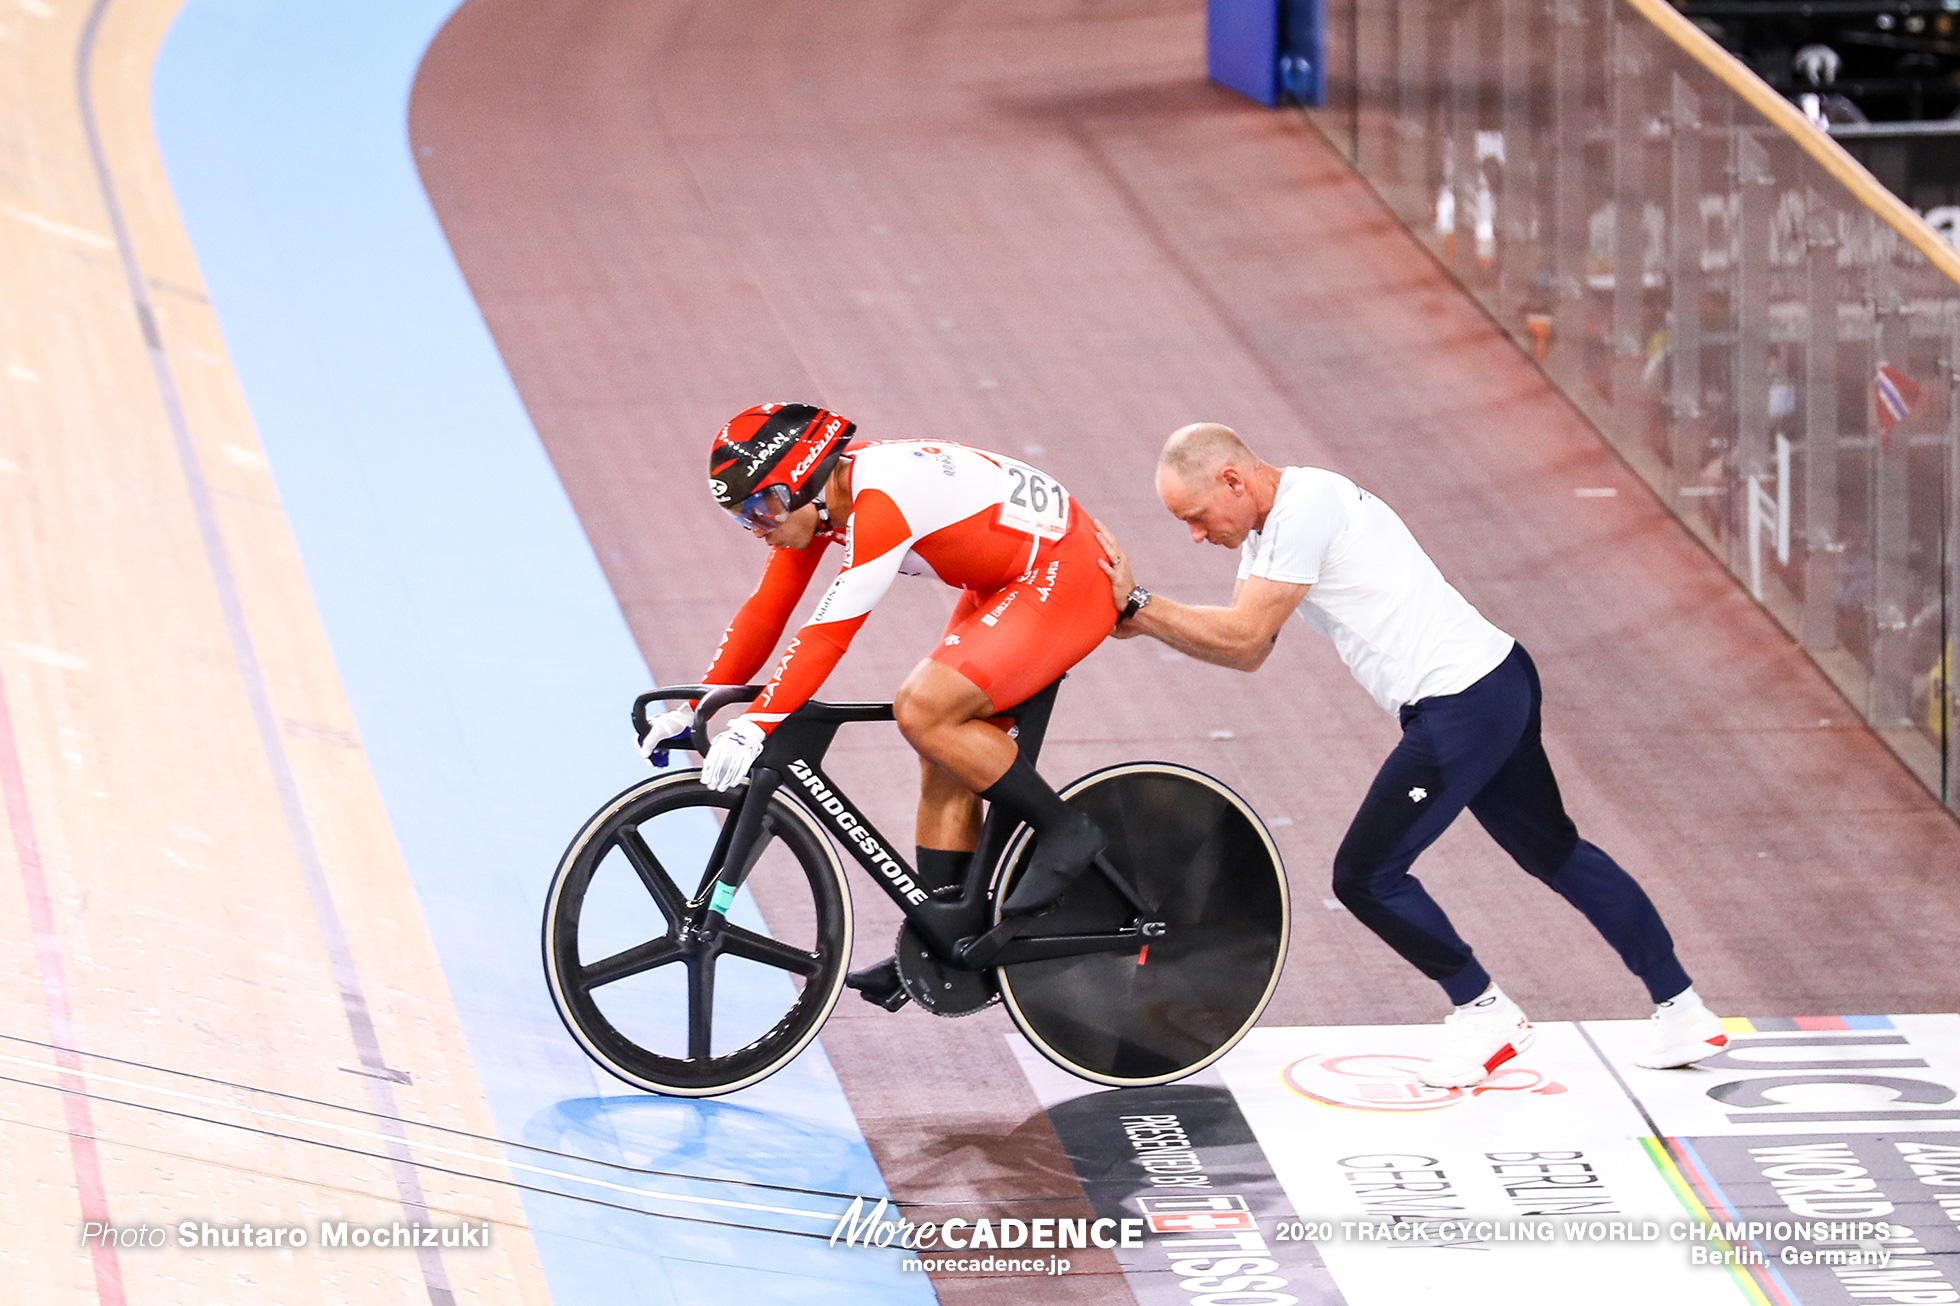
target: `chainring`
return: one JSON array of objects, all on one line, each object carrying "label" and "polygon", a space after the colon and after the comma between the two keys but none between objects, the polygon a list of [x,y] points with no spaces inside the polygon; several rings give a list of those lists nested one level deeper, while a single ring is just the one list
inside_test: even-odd
[{"label": "chainring", "polygon": [[973,1014],[1001,1000],[994,970],[975,971],[956,969],[934,957],[908,921],[899,931],[894,952],[902,985],[910,998],[922,1009],[933,1015],[952,1018]]}]

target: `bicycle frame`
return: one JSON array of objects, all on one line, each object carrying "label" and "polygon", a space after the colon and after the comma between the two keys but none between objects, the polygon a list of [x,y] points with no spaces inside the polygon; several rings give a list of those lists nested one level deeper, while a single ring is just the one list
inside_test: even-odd
[{"label": "bicycle frame", "polygon": [[[899,908],[930,949],[951,966],[970,969],[1106,951],[1122,951],[1163,936],[1166,928],[1119,877],[1108,877],[1139,915],[1132,925],[1114,933],[1017,938],[1020,919],[991,926],[991,875],[1020,821],[995,806],[986,815],[975,852],[956,894],[928,892],[907,860],[822,770],[822,761],[841,724],[895,719],[891,703],[831,704],[811,700],[775,728],[750,771],[745,795],[726,821],[709,864],[717,868],[705,928],[712,930],[752,867],[770,794],[783,788],[821,824]],[[649,702],[678,699],[701,700],[691,741],[698,752],[707,751],[706,722],[723,706],[755,699],[761,687],[686,686],[654,690],[635,701],[634,720],[640,736],[648,729],[645,710]],[[1006,713],[1020,754],[1033,764],[1038,756],[1059,686],[1059,679]]]}]

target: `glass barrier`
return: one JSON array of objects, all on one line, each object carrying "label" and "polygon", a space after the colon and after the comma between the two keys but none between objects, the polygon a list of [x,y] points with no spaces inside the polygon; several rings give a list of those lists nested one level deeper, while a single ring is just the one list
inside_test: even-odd
[{"label": "glass barrier", "polygon": [[1328,0],[1326,106],[1310,114],[1398,215],[1802,646],[1910,767],[1950,807],[1960,803],[1950,670],[1960,596],[1960,549],[1954,545],[1960,416],[1953,385],[1960,339],[1960,257],[1788,105],[1657,0]]}]

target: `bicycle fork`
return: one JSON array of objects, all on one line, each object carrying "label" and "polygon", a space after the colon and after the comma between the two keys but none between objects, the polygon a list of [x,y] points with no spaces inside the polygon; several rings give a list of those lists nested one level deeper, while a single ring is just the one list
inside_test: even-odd
[{"label": "bicycle fork", "polygon": [[741,806],[734,819],[725,822],[709,864],[715,869],[709,882],[702,887],[707,890],[706,908],[693,935],[711,941],[718,936],[730,905],[758,859],[762,845],[762,829],[771,797],[783,781],[773,768],[757,767],[751,772]]},{"label": "bicycle fork", "polygon": [[724,823],[709,862],[714,872],[703,886],[705,901],[689,921],[678,926],[676,942],[688,977],[689,1039],[688,1056],[691,1061],[711,1058],[715,963],[723,951],[726,914],[748,874],[759,858],[769,800],[780,783],[780,776],[766,767],[753,771],[738,814]]}]

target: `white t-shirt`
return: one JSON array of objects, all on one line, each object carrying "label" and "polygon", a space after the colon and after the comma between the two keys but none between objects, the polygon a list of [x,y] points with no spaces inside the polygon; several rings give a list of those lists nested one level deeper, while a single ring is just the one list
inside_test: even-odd
[{"label": "white t-shirt", "polygon": [[1287,467],[1263,528],[1245,539],[1238,575],[1312,586],[1298,610],[1305,622],[1331,640],[1354,676],[1385,710],[1394,715],[1408,702],[1463,691],[1501,664],[1514,646],[1513,638],[1490,623],[1445,580],[1399,517],[1385,503],[1335,472],[1310,467]]}]

